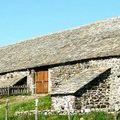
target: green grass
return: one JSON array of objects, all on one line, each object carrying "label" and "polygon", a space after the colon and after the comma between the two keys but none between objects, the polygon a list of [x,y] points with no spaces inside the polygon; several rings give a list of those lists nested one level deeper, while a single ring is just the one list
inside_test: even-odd
[{"label": "green grass", "polygon": [[[80,120],[81,117],[85,119],[83,120],[114,120],[114,118],[113,114],[108,114],[105,112],[89,112],[91,113],[87,113],[82,115],[75,114],[77,115],[71,115],[71,120]],[[47,116],[43,115],[39,115],[39,120],[68,120],[68,116],[67,115],[63,115],[54,114],[50,115],[45,115]],[[33,115],[29,116],[25,116],[17,117],[10,117],[9,120],[35,120],[35,116]]]},{"label": "green grass", "polygon": [[[18,102],[20,101],[16,102],[13,98],[14,98],[15,97],[10,98],[9,111],[9,117],[13,118],[11,117],[14,116],[15,112],[18,111],[25,111],[34,110],[35,108],[35,99],[26,101],[22,101]],[[51,98],[49,94],[48,96],[40,97],[39,100],[39,110],[41,110],[50,109],[51,107]],[[4,120],[5,112],[5,103],[3,102],[0,106],[0,120],[4,119],[2,120]],[[3,99],[5,99],[4,97]]]},{"label": "green grass", "polygon": [[[34,110],[35,108],[35,100],[30,100],[28,101],[23,102],[12,104],[10,105],[10,109],[9,110],[14,112],[15,111],[21,111],[25,110],[23,111],[30,110]],[[50,109],[51,105],[51,97],[50,96],[46,96],[44,97],[40,97],[39,100],[39,110]]]},{"label": "green grass", "polygon": [[[19,116],[20,117],[16,116],[15,117],[15,112],[18,111],[25,111],[34,110],[35,108],[35,99],[27,100],[24,101],[20,100],[16,101],[16,97],[14,96],[12,96],[11,98],[10,96],[9,112],[9,120],[35,120],[35,115],[31,115],[27,116],[29,115]],[[91,113],[80,114],[82,115],[75,114],[77,115],[71,115],[71,120],[80,120],[81,117],[85,119],[83,120],[114,120],[114,115],[110,113],[102,112],[89,112]],[[39,97],[39,110],[41,110],[50,109],[51,107],[51,96],[49,95],[43,97]],[[40,113],[39,118],[41,120],[68,120],[68,116],[66,115],[59,115],[56,113],[51,114],[53,115],[41,115]],[[5,105],[6,97],[2,98],[1,97],[0,108],[0,120],[4,120],[5,118],[4,119],[5,113]],[[120,113],[118,115],[118,119],[116,120],[120,120]]]},{"label": "green grass", "polygon": [[[68,119],[67,115],[61,115],[61,116],[57,114],[51,114],[53,115],[48,115],[44,116],[46,115],[42,116],[44,115],[39,115],[39,120],[68,120]],[[29,116],[25,116],[17,117],[12,117],[8,119],[10,120],[35,120],[35,116],[33,115]],[[73,115],[75,116],[71,116],[71,120],[80,120],[80,117],[77,115]]]},{"label": "green grass", "polygon": [[91,113],[87,113],[82,116],[85,120],[114,120],[114,115],[110,113],[104,112],[89,112]]}]

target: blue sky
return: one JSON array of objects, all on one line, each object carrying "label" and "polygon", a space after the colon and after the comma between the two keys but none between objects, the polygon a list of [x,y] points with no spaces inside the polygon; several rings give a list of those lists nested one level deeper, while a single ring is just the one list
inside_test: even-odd
[{"label": "blue sky", "polygon": [[31,38],[32,37],[44,35],[53,32],[61,31],[65,29],[67,29],[78,26],[90,23],[95,21],[104,19],[120,15],[120,1],[110,0],[0,0],[0,46],[2,46],[14,43]]}]

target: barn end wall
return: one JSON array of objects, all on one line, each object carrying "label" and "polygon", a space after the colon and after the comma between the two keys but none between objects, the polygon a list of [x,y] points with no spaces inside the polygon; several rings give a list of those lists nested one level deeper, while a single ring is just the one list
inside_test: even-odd
[{"label": "barn end wall", "polygon": [[[21,76],[19,77],[24,76],[22,77],[27,76],[27,85],[29,89],[30,93],[32,93],[33,95],[34,91],[34,87],[33,80],[34,82],[33,77],[32,71],[30,74],[30,71],[26,71],[28,70],[24,71],[17,71],[8,73],[1,75],[0,76],[0,80],[4,82],[6,82],[7,85],[7,81],[10,81],[10,79],[20,78],[18,77]],[[1,85],[1,87],[2,87],[2,86]],[[4,86],[3,85],[3,87],[4,87]]]},{"label": "barn end wall", "polygon": [[104,110],[108,110],[109,108],[110,102],[109,104],[110,86],[110,78],[109,80],[110,71],[109,71],[105,72],[106,73],[100,75],[100,76],[96,78],[92,81],[84,86],[83,88],[78,90],[75,94],[76,98],[75,99],[75,108],[76,110],[80,110],[81,112],[85,112],[86,110],[88,111],[92,110],[96,110],[96,108],[102,109]]},{"label": "barn end wall", "polygon": [[[77,96],[73,100],[73,96],[65,97],[67,95],[62,96],[52,97],[52,105],[55,110],[59,111],[61,110],[61,106],[65,106],[63,105],[66,104],[66,99],[65,101],[64,97],[72,100],[71,105],[72,106],[71,111],[75,110],[84,111],[88,109],[93,110],[97,109],[98,108],[108,110],[120,109],[120,68],[120,59],[118,58],[110,58],[112,59],[96,60],[91,60],[87,62],[72,64],[74,65],[67,65],[55,67],[50,69],[50,74],[51,78],[50,79],[52,84],[51,91],[54,92],[57,87],[61,84],[63,80],[68,80],[74,76],[77,75],[83,70],[91,68],[103,68],[101,67],[111,68],[110,74],[106,74],[107,78],[100,78],[96,79],[96,82],[98,83],[99,80],[99,84],[93,84],[89,84],[85,87],[83,87],[82,92],[83,90],[83,94],[79,93],[81,94]],[[70,87],[69,84],[68,87]],[[63,108],[66,109],[68,108]],[[64,89],[66,89],[65,87]]]}]

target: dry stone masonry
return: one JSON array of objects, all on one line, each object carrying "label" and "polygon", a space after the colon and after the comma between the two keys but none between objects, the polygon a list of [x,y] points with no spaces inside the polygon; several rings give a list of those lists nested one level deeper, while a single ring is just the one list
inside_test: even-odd
[{"label": "dry stone masonry", "polygon": [[[18,78],[22,76],[26,76],[27,81],[27,85],[32,93],[36,93],[37,87],[37,78],[35,72],[39,70],[48,70],[48,85],[44,85],[48,87],[48,91],[52,94],[53,108],[57,111],[67,111],[67,102],[71,103],[69,107],[71,112],[77,111],[81,112],[88,111],[96,109],[115,110],[120,110],[120,17],[116,17],[76,28],[67,30],[60,32],[38,37],[12,45],[6,46],[0,48],[0,57],[1,55],[0,64],[0,87],[4,87],[9,85],[13,85],[14,81]],[[39,89],[43,87],[38,86]]]},{"label": "dry stone masonry", "polygon": [[34,87],[32,86],[34,86],[33,82],[33,78],[30,72],[28,71],[14,71],[16,72],[5,73],[7,74],[0,75],[0,88],[2,88],[11,86],[15,85],[13,84],[17,82],[16,81],[22,78],[26,77],[26,84],[29,89],[30,92],[33,93],[34,93]]},{"label": "dry stone masonry", "polygon": [[[70,80],[73,76],[80,75],[80,74],[83,70],[88,69],[96,68],[98,69],[103,68],[105,67],[109,69],[109,71],[104,73],[96,78],[94,79],[83,87],[81,88],[72,95],[68,95],[63,93],[63,95],[60,95],[59,92],[61,93],[62,90],[59,91],[58,94],[52,97],[53,107],[54,109],[58,111],[62,110],[62,108],[67,109],[66,102],[67,99],[68,101],[69,99],[71,112],[75,111],[79,111],[81,112],[89,110],[101,109],[106,110],[112,110],[116,109],[119,110],[120,108],[120,59],[118,58],[110,58],[110,59],[90,60],[86,62],[73,64],[69,65],[60,66],[52,68],[51,68],[50,72],[51,70],[50,76],[52,77],[50,78],[52,85],[52,90],[53,94],[54,92],[63,82],[64,84],[66,83],[62,81],[70,81]],[[69,82],[68,87],[71,87],[71,82]],[[76,82],[78,82],[78,79],[76,79]],[[85,75],[86,76],[81,76],[83,77],[87,76]]]}]

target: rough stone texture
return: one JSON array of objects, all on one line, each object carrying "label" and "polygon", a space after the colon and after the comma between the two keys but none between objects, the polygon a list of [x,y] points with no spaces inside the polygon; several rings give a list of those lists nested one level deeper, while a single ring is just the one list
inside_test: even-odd
[{"label": "rough stone texture", "polygon": [[[95,68],[99,69],[104,67],[111,68],[110,72],[102,74],[102,76],[99,76],[94,79],[93,78],[93,82],[90,82],[83,87],[79,89],[79,90],[75,92],[74,96],[76,96],[74,102],[75,106],[73,109],[84,111],[87,109],[91,109],[92,110],[97,108],[111,110],[117,109],[118,111],[120,108],[120,67],[120,59],[118,58],[109,58],[111,59],[92,60],[86,62],[73,64],[74,65],[68,65],[56,67],[51,69],[51,73],[52,89],[54,92],[55,88],[59,88],[60,84],[61,86],[63,82],[61,81],[67,81],[68,87],[72,86],[71,85],[71,82],[68,82],[73,76],[80,75],[80,73],[86,69]],[[59,95],[56,99],[56,101],[60,101],[56,104],[54,104],[55,98],[52,99],[54,99],[53,103],[53,107],[56,108],[57,106],[61,106],[58,104],[63,104],[64,104],[62,99],[61,101],[61,96]],[[58,90],[56,94],[60,94]],[[77,78],[76,82],[79,83],[78,80]],[[66,94],[61,95],[64,96],[66,96]],[[67,88],[62,88],[62,90],[65,89]],[[65,85],[65,82],[64,83]],[[58,108],[57,109],[58,111]]]},{"label": "rough stone texture", "polygon": [[[67,80],[63,80],[59,83],[57,83],[59,84],[55,83],[56,84],[57,84],[53,89],[52,90],[52,94],[59,94],[57,93],[62,94],[67,94],[76,92],[79,88],[81,88],[85,85],[90,82],[97,77],[110,69],[106,68],[98,68],[100,69],[96,68],[89,68],[84,70],[83,70],[77,74]],[[58,86],[60,87],[57,87]]]},{"label": "rough stone texture", "polygon": [[75,102],[75,97],[73,96],[64,96],[58,97],[60,96],[54,96],[56,97],[52,97],[52,102],[54,107],[55,105],[55,108],[52,108],[59,112],[63,112],[61,111],[66,112],[68,111],[68,109],[72,112],[74,112],[75,108],[75,104],[74,100]]},{"label": "rough stone texture", "polygon": [[120,61],[119,57],[117,60],[117,58],[113,58],[113,59],[100,60],[96,61],[90,61],[90,64],[92,64],[96,66],[106,66],[111,67],[111,73],[109,77],[110,84],[110,88],[109,101],[109,105],[110,103],[109,107],[111,110],[115,110],[113,109],[119,110],[120,108],[120,88],[119,90],[120,86],[120,78],[119,80],[120,72]]},{"label": "rough stone texture", "polygon": [[27,79],[27,85],[29,89],[29,91],[32,93],[30,94],[35,94],[35,89],[34,76],[34,70],[32,70],[31,73],[28,74]]},{"label": "rough stone texture", "polygon": [[79,63],[77,64],[72,65],[60,66],[56,67],[51,69],[50,72],[51,78],[50,78],[52,82],[52,89],[51,87],[52,90],[51,91],[53,92],[55,88],[58,88],[62,81],[68,81],[69,79],[70,78],[71,78],[78,74],[78,76],[80,72],[84,70],[87,66],[83,64]]},{"label": "rough stone texture", "polygon": [[109,101],[110,87],[110,82],[108,77],[109,75],[109,71],[106,73],[101,75],[92,81],[88,84],[84,86],[85,87],[77,91],[78,92],[74,94],[76,94],[75,105],[76,109],[82,110],[81,111],[81,112],[89,109],[92,110],[90,109],[102,108],[100,109],[104,108],[109,109],[109,105],[110,105]]},{"label": "rough stone texture", "polygon": [[7,87],[12,86],[17,83],[17,82],[29,74],[25,71],[21,71],[19,72],[13,72],[2,75],[0,75],[0,87]]},{"label": "rough stone texture", "polygon": [[29,90],[32,94],[34,90],[33,85],[34,85],[33,82],[33,78],[30,72],[28,71],[15,71],[17,72],[12,72],[1,75],[0,76],[0,88],[5,87],[13,86],[14,85],[23,78],[26,77],[27,77],[26,81],[27,79],[27,85],[29,88]]},{"label": "rough stone texture", "polygon": [[0,73],[17,70],[43,66],[48,65],[55,64],[64,63],[77,60],[81,60],[85,59],[103,57],[116,56],[120,56],[120,17],[116,17],[116,18],[109,19],[94,23],[89,25],[83,26],[73,29],[68,30],[61,32],[35,38],[30,40],[0,48],[0,58],[1,56],[0,63]]}]

